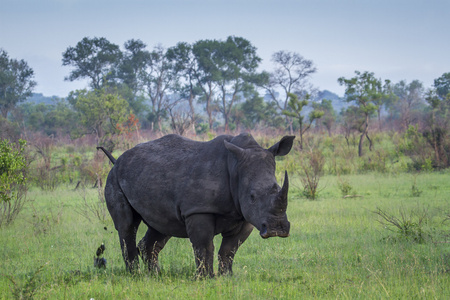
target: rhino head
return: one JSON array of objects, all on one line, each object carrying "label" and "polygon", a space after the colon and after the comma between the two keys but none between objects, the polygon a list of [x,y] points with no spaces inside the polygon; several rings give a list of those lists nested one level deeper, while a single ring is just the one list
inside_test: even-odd
[{"label": "rhino head", "polygon": [[286,136],[267,150],[258,145],[251,135],[242,134],[233,138],[230,142],[225,141],[225,147],[229,150],[228,161],[228,167],[230,178],[231,193],[236,206],[246,220],[258,229],[262,238],[267,238],[276,236],[283,237],[289,236],[290,224],[286,216],[288,190],[289,188],[288,176],[286,171],[284,182],[282,188],[278,185],[275,175],[275,156],[284,156],[290,152],[295,136]]}]

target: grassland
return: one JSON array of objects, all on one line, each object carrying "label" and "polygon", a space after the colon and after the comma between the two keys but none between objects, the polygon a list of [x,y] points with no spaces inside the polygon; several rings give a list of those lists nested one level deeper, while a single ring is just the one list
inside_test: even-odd
[{"label": "grassland", "polygon": [[[432,173],[391,175],[374,173],[336,177],[327,175],[321,179],[322,187],[318,200],[310,201],[301,197],[301,186],[295,179],[290,192],[288,215],[291,222],[291,237],[284,239],[273,238],[263,241],[255,231],[237,253],[234,265],[234,275],[205,280],[195,280],[195,266],[191,246],[187,239],[171,239],[159,258],[162,270],[158,276],[143,270],[133,275],[126,273],[116,232],[109,218],[102,221],[83,211],[84,200],[98,202],[97,189],[77,190],[62,186],[53,191],[43,191],[33,187],[27,197],[32,200],[13,224],[0,230],[1,249],[0,290],[1,299],[33,297],[37,299],[233,299],[306,299],[311,298],[334,299],[447,299],[450,295],[450,221],[445,221],[450,212],[450,172]],[[405,215],[408,222],[415,223],[418,211],[426,216],[420,227],[424,239],[420,243],[397,230],[391,231],[379,222],[380,217],[374,213],[377,207],[395,216]],[[100,270],[93,268],[93,259],[96,249],[103,241],[106,246],[107,268]],[[355,197],[343,198],[340,186],[343,181],[352,186]],[[143,224],[138,233],[139,238],[146,230]],[[216,252],[221,239],[218,235],[215,240]],[[413,193],[413,184],[419,193]]]}]

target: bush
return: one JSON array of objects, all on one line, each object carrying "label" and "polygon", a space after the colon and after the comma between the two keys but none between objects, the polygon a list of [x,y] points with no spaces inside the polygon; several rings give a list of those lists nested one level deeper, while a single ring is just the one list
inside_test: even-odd
[{"label": "bush", "polygon": [[356,196],[356,194],[352,186],[348,180],[346,179],[344,179],[339,176],[338,177],[338,182],[337,182],[339,190],[341,191],[342,197]]},{"label": "bush", "polygon": [[425,232],[423,228],[428,219],[428,213],[427,209],[423,208],[417,208],[416,210],[412,210],[408,213],[403,209],[399,209],[399,217],[389,213],[379,208],[372,212],[376,214],[382,219],[378,220],[386,229],[397,232],[399,238],[413,241],[421,244],[425,242],[428,235]]},{"label": "bush", "polygon": [[320,179],[323,174],[323,168],[325,164],[325,159],[323,155],[320,151],[311,151],[302,159],[300,159],[300,179],[302,183],[303,187],[303,195],[308,199],[314,200],[317,198],[319,190],[319,183]]},{"label": "bush", "polygon": [[26,141],[20,140],[16,146],[7,140],[1,140],[0,143],[0,227],[12,223],[22,209],[26,201],[27,183],[26,173],[27,165],[24,153],[25,149]]},{"label": "bush", "polygon": [[60,179],[58,176],[60,172],[60,166],[53,166],[52,159],[55,146],[54,140],[50,137],[39,135],[35,140],[33,144],[37,154],[41,157],[38,159],[34,168],[31,168],[30,181],[31,181],[38,186],[43,190],[49,190],[53,191],[60,183]]},{"label": "bush", "polygon": [[432,159],[433,155],[431,150],[430,150],[424,137],[420,134],[418,130],[418,126],[410,126],[407,130],[404,135],[403,140],[399,143],[398,148],[399,153],[407,156],[412,160],[408,165],[408,171],[432,171],[433,167],[432,163]]}]

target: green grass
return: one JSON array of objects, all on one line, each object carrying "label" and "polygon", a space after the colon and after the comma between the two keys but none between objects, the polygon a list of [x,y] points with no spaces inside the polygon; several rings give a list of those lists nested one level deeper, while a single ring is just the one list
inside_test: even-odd
[{"label": "green grass", "polygon": [[[359,197],[343,199],[336,176],[326,176],[321,179],[323,189],[315,202],[301,199],[299,179],[292,178],[288,211],[288,216],[291,223],[291,236],[285,239],[273,238],[263,241],[255,231],[237,252],[234,265],[234,275],[204,280],[194,280],[195,266],[191,246],[187,239],[171,239],[160,255],[162,271],[158,276],[142,271],[133,275],[127,273],[121,256],[117,234],[111,221],[104,222],[94,219],[90,222],[78,212],[83,202],[80,192],[62,188],[52,192],[43,192],[34,188],[29,193],[34,209],[29,203],[12,226],[0,229],[0,253],[2,260],[0,267],[0,299],[9,299],[16,295],[34,292],[34,297],[38,299],[186,299],[306,299],[310,298],[341,299],[446,299],[450,293],[450,221],[443,222],[450,211],[450,173],[436,173],[391,175],[374,173],[343,176]],[[378,207],[396,216],[401,211],[409,212],[418,208],[427,210],[427,219],[423,228],[427,238],[424,243],[419,244],[383,227],[373,212]],[[93,257],[96,249],[103,241],[106,246],[107,269],[99,270],[93,268]],[[90,189],[88,193],[92,201],[97,201],[97,189]],[[412,189],[413,182],[422,193],[414,197]],[[217,235],[215,242],[217,254],[221,238]],[[139,239],[144,233],[146,226],[142,225],[138,234]],[[217,272],[217,258],[214,266]]]}]

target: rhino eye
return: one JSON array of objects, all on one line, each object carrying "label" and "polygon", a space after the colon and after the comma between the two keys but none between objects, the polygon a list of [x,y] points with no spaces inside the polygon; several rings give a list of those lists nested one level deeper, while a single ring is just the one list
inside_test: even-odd
[{"label": "rhino eye", "polygon": [[274,194],[279,192],[279,188],[277,184],[274,184],[271,189],[271,194]]},{"label": "rhino eye", "polygon": [[251,191],[250,196],[250,201],[253,205],[256,201],[256,193],[253,191]]}]

